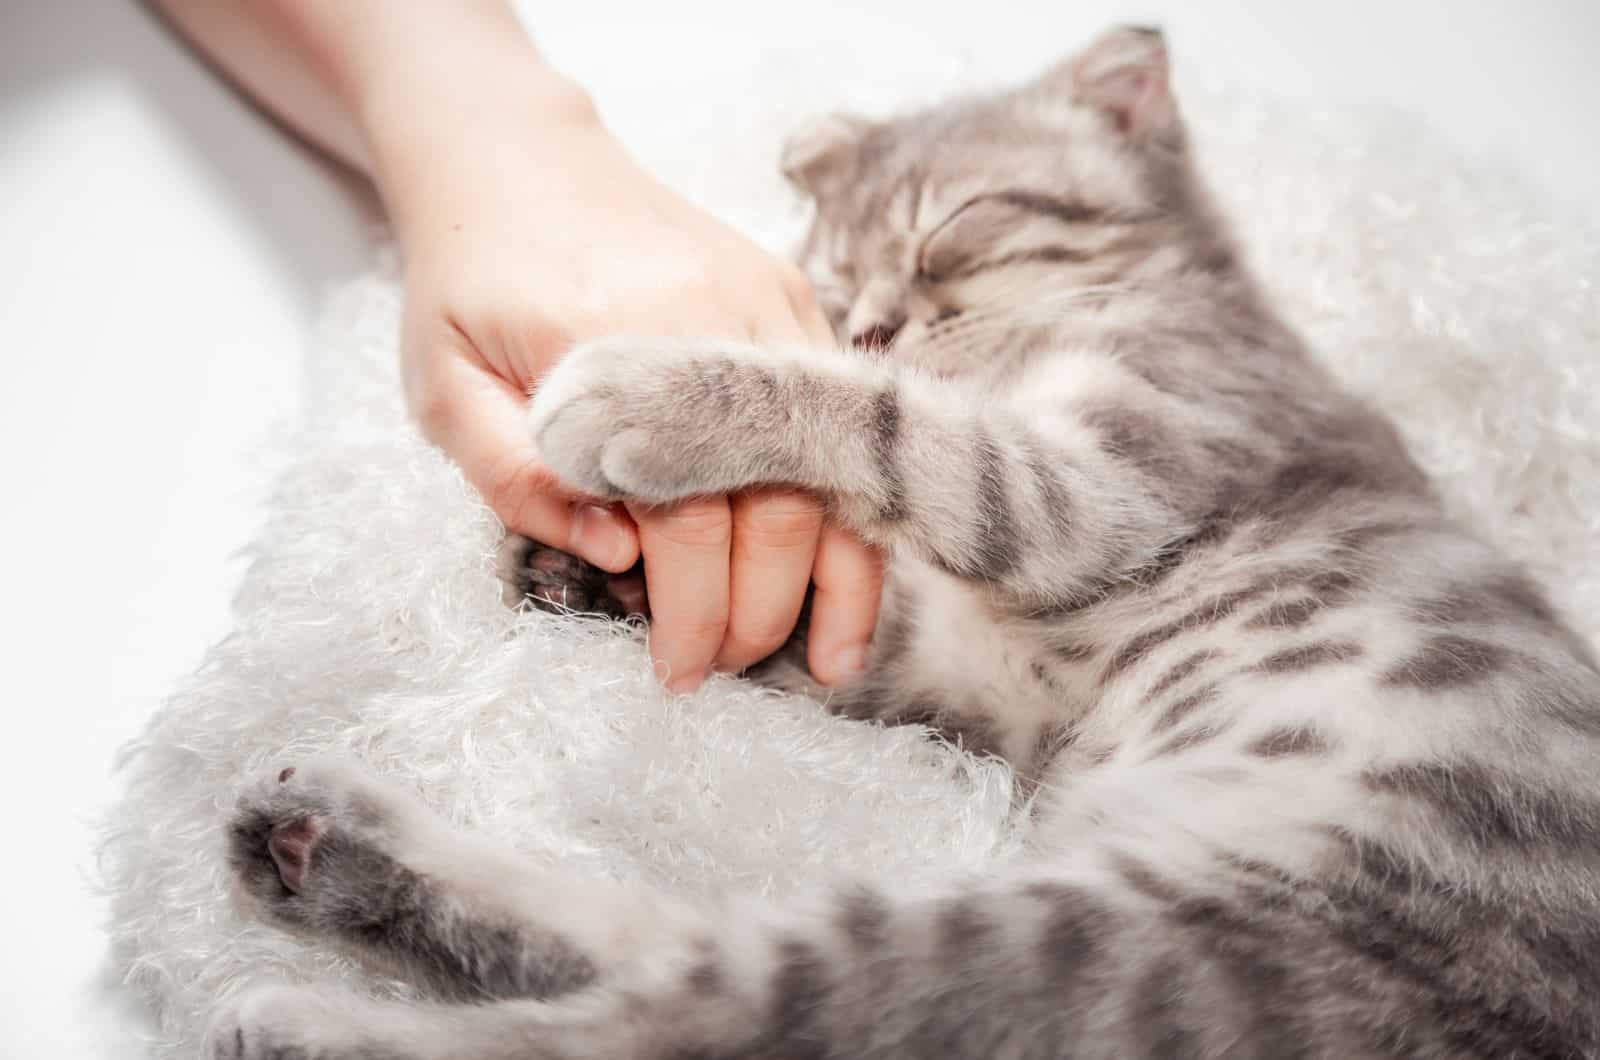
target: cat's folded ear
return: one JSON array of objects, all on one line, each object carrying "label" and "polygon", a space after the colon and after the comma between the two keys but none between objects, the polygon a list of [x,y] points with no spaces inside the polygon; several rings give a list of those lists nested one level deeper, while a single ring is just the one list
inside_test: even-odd
[{"label": "cat's folded ear", "polygon": [[865,119],[837,113],[814,118],[795,132],[786,142],[781,155],[780,166],[783,175],[798,189],[814,197],[826,196],[838,190],[854,170],[861,141],[873,124]]},{"label": "cat's folded ear", "polygon": [[1157,28],[1123,26],[1108,31],[1066,62],[1047,73],[1043,83],[1049,90],[1067,93],[1074,102],[1093,107],[1105,113],[1120,131],[1136,137],[1158,137],[1177,129],[1177,112],[1170,90],[1168,55],[1164,37]]}]

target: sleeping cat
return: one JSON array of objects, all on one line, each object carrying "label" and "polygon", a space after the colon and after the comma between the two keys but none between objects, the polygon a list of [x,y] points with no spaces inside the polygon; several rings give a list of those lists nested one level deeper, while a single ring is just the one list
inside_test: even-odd
[{"label": "sleeping cat", "polygon": [[[1592,655],[1520,572],[1444,514],[1389,423],[1340,388],[1268,305],[1194,176],[1159,34],[1124,28],[1023,87],[886,121],[829,118],[791,144],[785,170],[817,203],[803,258],[851,351],[765,349],[728,341],[609,340],[578,348],[542,383],[530,424],[545,459],[573,486],[603,497],[663,502],[769,483],[795,484],[825,496],[834,517],[891,554],[886,603],[866,673],[831,701],[853,717],[923,723],[1008,760],[1036,783],[1036,859],[984,878],[841,885],[803,900],[695,902],[551,872],[445,825],[408,796],[347,764],[294,763],[244,794],[230,829],[230,862],[254,907],[271,922],[352,948],[427,988],[436,1004],[381,1004],[288,987],[252,991],[224,1006],[207,1036],[212,1057],[340,1059],[1210,1057],[1600,1056],[1600,675]],[[599,576],[536,545],[518,550],[523,588],[572,586],[586,606],[614,610]],[[791,685],[798,671],[781,657],[760,673]]]}]

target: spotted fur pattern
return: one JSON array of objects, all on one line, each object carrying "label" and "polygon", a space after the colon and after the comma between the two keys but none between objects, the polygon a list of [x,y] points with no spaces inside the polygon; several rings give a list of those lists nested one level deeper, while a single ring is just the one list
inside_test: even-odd
[{"label": "spotted fur pattern", "polygon": [[263,916],[380,960],[434,993],[438,1005],[383,1006],[293,989],[246,995],[217,1016],[211,1054],[231,1058],[665,1058],[1575,1057],[1600,1055],[1600,673],[1591,654],[1523,575],[1444,513],[1389,423],[1338,387],[1267,304],[1194,176],[1157,33],[1121,29],[1024,87],[883,122],[829,117],[794,141],[784,167],[818,206],[804,257],[850,350],[776,350],[732,342],[603,341],[576,349],[542,385],[531,413],[537,445],[566,481],[598,495],[653,503],[777,482],[816,491],[836,518],[892,555],[886,606],[866,674],[831,701],[851,716],[923,723],[1006,758],[1034,781],[1038,855],[1026,869],[977,879],[847,885],[793,904],[682,902],[644,888],[605,888],[478,844],[366,775],[328,763],[299,764],[246,793],[232,827],[232,865]]}]

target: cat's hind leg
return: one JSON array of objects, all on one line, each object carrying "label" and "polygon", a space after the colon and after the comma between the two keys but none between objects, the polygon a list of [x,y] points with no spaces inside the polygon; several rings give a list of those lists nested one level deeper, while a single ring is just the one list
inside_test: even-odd
[{"label": "cat's hind leg", "polygon": [[[477,1004],[419,1004],[377,1002],[316,986],[273,985],[250,988],[224,1002],[213,1015],[202,1042],[203,1060],[599,1060],[676,1060],[700,1056],[748,1056],[745,1052],[714,1053],[679,1047],[683,1023],[704,1022],[704,1007],[692,1001],[674,1014],[641,996],[609,991],[558,1002],[502,1001]],[[740,1043],[749,1036],[730,1025],[714,1037]]]},{"label": "cat's hind leg", "polygon": [[[200,1055],[205,1060],[552,1060],[562,1054],[545,1047],[540,1002],[521,1002],[445,1005],[378,1002],[318,986],[273,985],[250,988],[224,1002],[214,1013],[203,1038]],[[594,1053],[622,1060],[622,1052]]]},{"label": "cat's hind leg", "polygon": [[676,908],[647,892],[611,888],[598,881],[577,888],[535,862],[446,824],[407,792],[350,762],[314,759],[277,770],[243,792],[228,828],[228,859],[243,896],[263,919],[290,930],[337,942],[396,971],[446,999],[548,998],[585,987],[647,946],[671,952]]},{"label": "cat's hind leg", "polygon": [[591,987],[550,1001],[511,1000],[459,1005],[376,1004],[319,990],[275,988],[230,999],[218,1014],[208,1038],[212,1060],[760,1060],[859,1057],[877,1060],[1064,1060],[1081,1057],[1214,1056],[1336,1058],[1363,1056],[1463,1057],[1594,1056],[1600,1036],[1587,999],[1596,962],[1567,935],[1532,931],[1523,911],[1478,897],[1380,840],[1324,829],[1293,859],[1302,869],[1255,859],[1247,849],[1212,848],[1182,827],[1133,835],[1083,834],[1051,865],[1001,880],[948,880],[937,887],[839,890],[770,907],[753,905],[707,912],[671,933],[686,943],[670,958],[652,945]]},{"label": "cat's hind leg", "polygon": [[736,939],[718,940],[714,917],[643,887],[624,888],[589,878],[574,880],[450,827],[407,792],[349,761],[312,759],[276,770],[243,793],[228,829],[229,860],[244,899],[272,924],[348,947],[421,984],[447,1003],[380,1003],[321,987],[278,985],[250,988],[220,1005],[205,1036],[204,1056],[218,1060],[521,1060],[689,1056],[671,1043],[680,1040],[742,1041],[758,1023],[763,977],[742,972],[765,962]]}]

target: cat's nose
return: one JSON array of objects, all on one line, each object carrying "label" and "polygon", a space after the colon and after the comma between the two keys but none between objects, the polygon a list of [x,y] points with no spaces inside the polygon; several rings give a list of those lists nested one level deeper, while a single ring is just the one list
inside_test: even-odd
[{"label": "cat's nose", "polygon": [[851,341],[853,347],[868,350],[885,350],[890,346],[905,323],[905,318],[900,318],[878,322],[854,334]]}]

